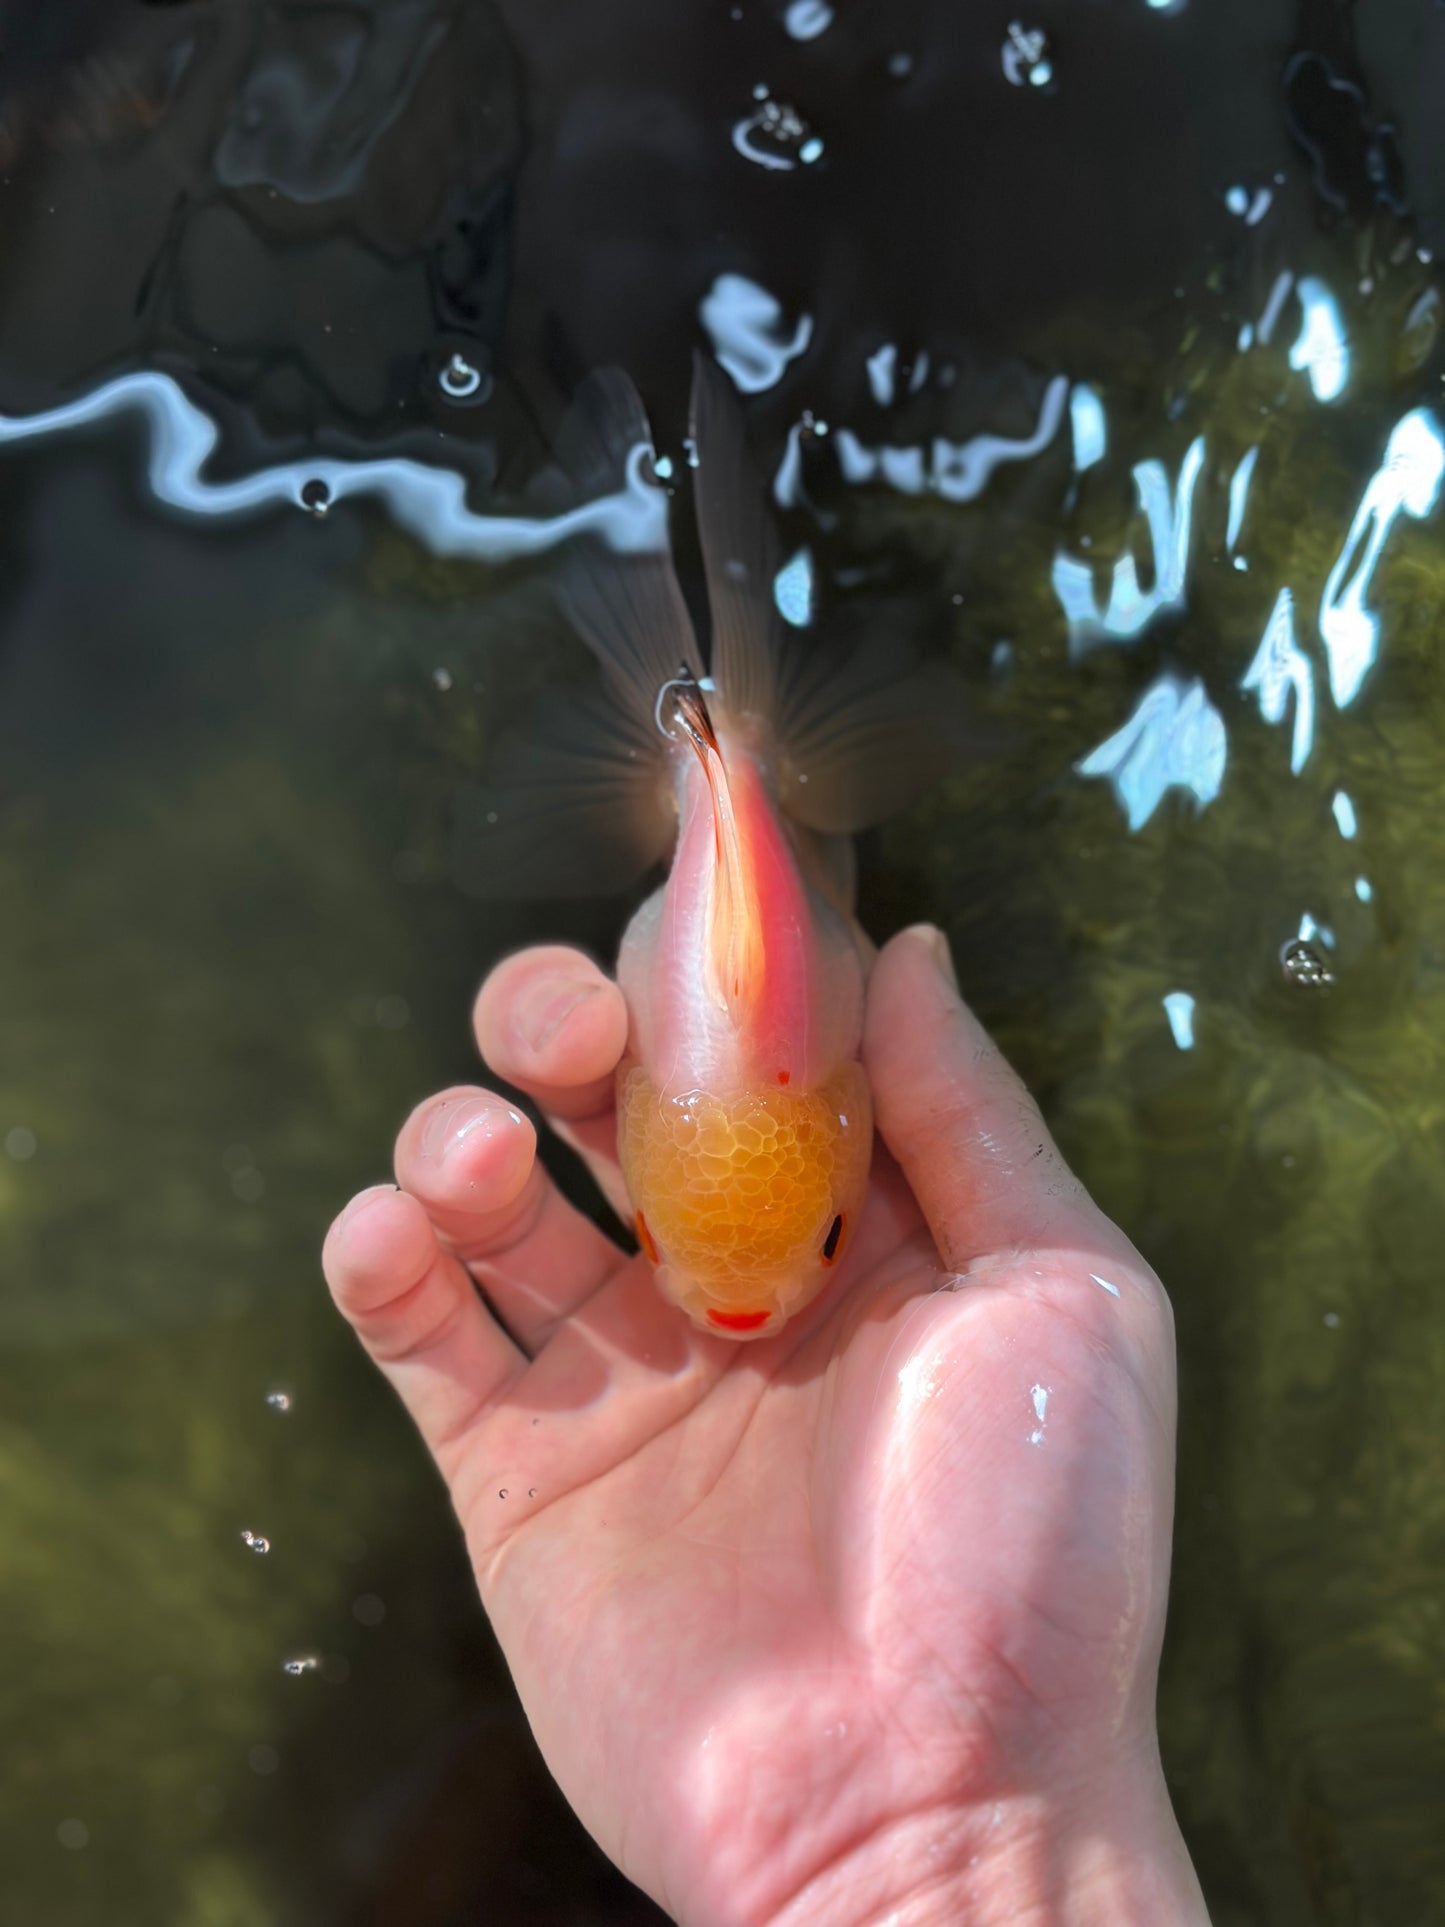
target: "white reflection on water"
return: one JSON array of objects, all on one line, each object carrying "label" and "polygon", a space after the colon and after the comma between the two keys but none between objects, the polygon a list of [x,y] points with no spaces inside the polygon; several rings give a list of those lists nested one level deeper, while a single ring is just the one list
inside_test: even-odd
[{"label": "white reflection on water", "polygon": [[1107,450],[1107,426],[1102,400],[1097,391],[1086,384],[1075,384],[1070,395],[1070,409],[1075,471],[1081,473],[1102,460]]},{"label": "white reflection on water", "polygon": [[629,452],[623,489],[556,516],[541,518],[480,516],[466,506],[466,479],[456,471],[400,457],[350,461],[318,456],[269,468],[226,482],[208,482],[201,473],[219,440],[215,423],[165,374],[146,372],[122,376],[75,402],[25,418],[0,417],[0,444],[22,442],[72,430],[130,411],[142,413],[151,431],[147,478],[156,500],[188,514],[223,518],[281,504],[306,507],[319,498],[331,505],[351,495],[380,498],[395,522],[435,554],[501,562],[542,552],[573,536],[590,531],[620,554],[667,550],[667,497],[646,478],[652,452],[642,443]]},{"label": "white reflection on water", "polygon": [[1289,364],[1294,370],[1306,370],[1315,396],[1321,402],[1332,402],[1343,392],[1349,377],[1350,361],[1343,323],[1338,304],[1326,285],[1317,277],[1305,276],[1300,279],[1297,292],[1304,313],[1301,332],[1289,352]]},{"label": "white reflection on water", "polygon": [[1268,343],[1293,284],[1293,277],[1290,272],[1282,270],[1275,279],[1258,327],[1258,339],[1263,345]]},{"label": "white reflection on water", "polygon": [[1319,629],[1328,655],[1330,688],[1335,703],[1342,708],[1352,702],[1379,651],[1379,618],[1365,608],[1365,597],[1393,522],[1401,512],[1420,520],[1430,515],[1438,500],[1445,469],[1445,435],[1431,410],[1416,407],[1400,419],[1389,439],[1381,467],[1368,483],[1343,548],[1327,578],[1319,613]]},{"label": "white reflection on water", "polygon": [[811,551],[804,546],[778,571],[774,579],[773,590],[775,605],[785,620],[794,627],[805,627],[812,622],[814,603],[814,571]]},{"label": "white reflection on water", "polygon": [[1187,1051],[1194,1046],[1194,1014],[1197,1000],[1189,993],[1184,991],[1172,991],[1164,996],[1162,1002],[1174,1041],[1181,1051]]},{"label": "white reflection on water", "polygon": [[1226,542],[1227,549],[1232,555],[1241,531],[1250,487],[1259,452],[1259,445],[1255,444],[1242,457],[1231,479],[1229,490],[1228,515]]},{"label": "white reflection on water", "polygon": [[886,343],[866,359],[866,368],[870,389],[875,400],[881,406],[886,406],[894,400],[897,351],[895,344]]},{"label": "white reflection on water", "polygon": [[812,316],[803,315],[790,335],[784,334],[782,304],[762,286],[737,273],[724,273],[717,277],[700,305],[700,318],[714,344],[717,359],[741,392],[757,394],[775,385],[790,362],[805,351],[813,335]]},{"label": "white reflection on water", "polygon": [[1258,649],[1239,686],[1246,691],[1257,690],[1261,714],[1267,722],[1278,725],[1283,719],[1290,690],[1294,690],[1295,704],[1290,761],[1291,773],[1299,774],[1313,746],[1315,704],[1313,668],[1296,643],[1292,594],[1287,586],[1279,592]]},{"label": "white reflection on water", "polygon": [[952,501],[969,501],[981,494],[999,465],[1031,458],[1048,446],[1059,429],[1069,388],[1068,378],[1059,375],[1050,381],[1044,394],[1036,431],[1026,438],[1010,438],[984,432],[958,444],[936,436],[929,451],[917,446],[867,446],[849,429],[839,428],[835,435],[844,479],[858,484],[880,478],[902,493],[932,492]]},{"label": "white reflection on water", "polygon": [[1150,687],[1125,725],[1074,767],[1085,777],[1108,777],[1133,832],[1147,824],[1169,787],[1188,789],[1202,809],[1218,795],[1226,768],[1227,744],[1223,721],[1198,680],[1187,685],[1167,672]]},{"label": "white reflection on water", "polygon": [[1357,834],[1358,828],[1357,815],[1353,801],[1346,791],[1336,791],[1332,799],[1332,811],[1341,835],[1345,840],[1353,840]]},{"label": "white reflection on water", "polygon": [[1171,496],[1164,464],[1154,459],[1136,465],[1133,472],[1140,506],[1145,516],[1153,554],[1154,584],[1147,592],[1140,589],[1136,561],[1128,552],[1114,564],[1108,604],[1101,609],[1096,598],[1094,565],[1061,552],[1056,556],[1052,571],[1053,586],[1070,626],[1070,654],[1076,656],[1103,642],[1133,640],[1160,609],[1183,606],[1191,530],[1193,493],[1205,456],[1203,437],[1192,442],[1182,462],[1177,488]]}]

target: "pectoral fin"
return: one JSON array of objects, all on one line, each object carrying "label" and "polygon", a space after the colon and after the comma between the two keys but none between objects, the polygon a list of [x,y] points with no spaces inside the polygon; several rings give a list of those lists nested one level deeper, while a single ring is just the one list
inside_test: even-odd
[{"label": "pectoral fin", "polygon": [[452,868],[460,886],[471,894],[499,898],[602,896],[626,889],[667,856],[676,832],[676,815],[661,738],[603,692],[550,699],[525,726],[502,737],[491,757],[487,784],[463,790],[457,802]]}]

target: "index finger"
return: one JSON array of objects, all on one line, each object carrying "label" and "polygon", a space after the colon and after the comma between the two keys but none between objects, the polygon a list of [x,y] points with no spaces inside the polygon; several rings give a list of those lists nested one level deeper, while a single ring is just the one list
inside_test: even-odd
[{"label": "index finger", "polygon": [[881,952],[869,983],[863,1055],[873,1089],[878,1126],[916,1196],[946,1267],[959,1271],[985,1252],[1068,1247],[1119,1253],[1127,1241],[1093,1202],[1063,1160],[1031,1095],[957,992],[945,938],[934,928],[918,926],[900,933]]},{"label": "index finger", "polygon": [[577,1148],[613,1205],[626,1211],[616,1156],[614,1096],[616,1067],[626,1048],[629,1022],[625,1000],[616,983],[582,952],[564,945],[534,946],[500,962],[484,981],[474,1007],[474,1030],[481,1055],[496,1075],[534,1099],[560,1137]]}]

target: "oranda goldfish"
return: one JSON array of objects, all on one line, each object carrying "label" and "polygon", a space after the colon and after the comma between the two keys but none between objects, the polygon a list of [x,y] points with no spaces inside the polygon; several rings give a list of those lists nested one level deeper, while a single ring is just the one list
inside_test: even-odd
[{"label": "oranda goldfish", "polygon": [[[593,543],[576,542],[561,586],[568,615],[606,671],[608,702],[574,707],[546,743],[532,736],[501,787],[478,797],[472,826],[489,831],[493,856],[519,870],[540,862],[580,808],[591,832],[572,886],[606,888],[622,868],[638,872],[673,850],[666,879],[633,916],[622,941],[617,974],[631,1016],[628,1047],[617,1077],[618,1152],[638,1238],[662,1291],[705,1330],[744,1340],[772,1334],[818,1294],[846,1252],[863,1203],[873,1142],[870,1094],[860,1060],[866,944],[853,919],[852,833],[898,805],[938,766],[941,677],[922,675],[894,652],[858,654],[844,663],[785,639],[774,598],[778,551],[759,485],[749,470],[738,404],[716,367],[698,359],[692,392],[693,484],[711,617],[710,665],[705,667],[668,553],[619,554]],[[573,480],[596,488],[652,442],[641,404],[625,376],[591,376],[570,435]]]}]

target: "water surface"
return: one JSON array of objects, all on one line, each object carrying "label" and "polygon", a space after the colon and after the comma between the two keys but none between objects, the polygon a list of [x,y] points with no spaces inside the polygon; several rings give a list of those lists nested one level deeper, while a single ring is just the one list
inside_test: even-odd
[{"label": "water surface", "polygon": [[[1220,1927],[1445,1919],[1445,1322],[1445,835],[1438,489],[1445,13],[1426,7],[1068,0],[1028,13],[950,5],[388,4],[181,3],[0,15],[0,1460],[8,1791],[3,1918],[71,1923],[638,1922],[657,1918],[585,1841],[541,1768],[476,1605],[458,1536],[421,1448],[325,1301],[316,1250],[337,1203],[377,1176],[406,1107],[441,1082],[471,1078],[467,1006],[490,960],[537,934],[613,948],[630,900],[479,903],[454,881],[452,818],[495,733],[583,660],[545,612],[545,557],[506,555],[489,517],[524,514],[567,399],[590,367],[619,362],[638,379],[679,478],[690,350],[711,345],[744,387],[801,585],[812,575],[816,640],[905,632],[953,661],[1003,747],[862,846],[862,911],[875,936],[924,915],[948,927],[967,991],[1040,1096],[1069,1158],[1166,1278],[1181,1336],[1181,1489],[1162,1731],[1173,1793]],[[460,478],[445,514],[425,475]]]}]

